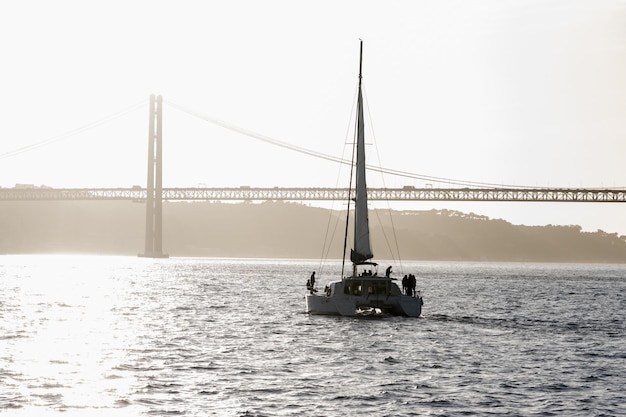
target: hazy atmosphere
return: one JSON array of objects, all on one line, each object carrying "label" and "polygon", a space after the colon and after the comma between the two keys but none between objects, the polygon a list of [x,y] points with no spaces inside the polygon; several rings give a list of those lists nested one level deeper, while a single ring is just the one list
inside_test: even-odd
[{"label": "hazy atmosphere", "polygon": [[[602,232],[583,232],[577,226],[515,226],[505,221],[490,219],[483,216],[446,210],[410,211],[379,211],[371,213],[371,231],[372,247],[378,261],[446,261],[626,263],[626,237]],[[229,204],[204,202],[169,202],[164,205],[164,251],[174,257],[306,259],[341,259],[343,255],[343,227],[346,212],[330,212],[326,209],[287,202],[274,202]],[[145,210],[143,205],[130,202],[50,201],[46,202],[5,202],[0,220],[0,254],[100,254],[135,256],[144,246],[144,224]]]},{"label": "hazy atmosphere", "polygon": [[[229,131],[180,111],[182,107],[295,146],[338,157],[345,154],[346,133],[350,125],[358,70],[358,38],[364,39],[364,85],[375,137],[367,141],[369,163],[440,179],[414,179],[369,175],[370,186],[446,186],[455,181],[536,187],[624,187],[626,143],[626,3],[622,1],[491,1],[293,2],[286,1],[172,2],[127,2],[35,1],[3,2],[0,7],[3,68],[0,74],[0,110],[4,117],[0,129],[0,187],[29,184],[57,187],[128,187],[146,182],[148,96],[155,93],[164,96],[164,186],[261,186],[344,187],[335,163],[278,147]],[[584,230],[626,233],[626,206],[605,204],[443,203],[394,204],[394,208],[422,210],[446,208],[502,218],[515,224],[580,224]]]},{"label": "hazy atmosphere", "polygon": [[[463,203],[375,201],[377,188],[442,191],[451,195],[477,188],[527,188],[587,188],[620,190],[626,192],[626,0],[546,0],[146,1],[25,0],[0,2],[0,360],[0,411],[15,416],[307,416],[503,415],[626,416],[626,355],[626,204],[498,202]],[[353,153],[355,188],[340,201],[281,201],[273,188],[348,188]],[[228,187],[244,193],[211,195],[201,193]],[[162,97],[163,117],[155,117],[154,96]],[[359,39],[363,41],[362,80],[359,71]]]}]

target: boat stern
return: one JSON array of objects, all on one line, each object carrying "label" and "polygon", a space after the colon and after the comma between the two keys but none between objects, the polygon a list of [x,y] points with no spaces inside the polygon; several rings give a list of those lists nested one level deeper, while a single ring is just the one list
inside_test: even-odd
[{"label": "boat stern", "polygon": [[331,298],[325,295],[319,295],[315,294],[306,294],[305,298],[306,300],[306,312],[310,314],[332,315],[336,315],[340,314]]},{"label": "boat stern", "polygon": [[398,305],[403,315],[410,317],[418,317],[421,315],[422,305],[423,303],[421,297],[401,296]]}]

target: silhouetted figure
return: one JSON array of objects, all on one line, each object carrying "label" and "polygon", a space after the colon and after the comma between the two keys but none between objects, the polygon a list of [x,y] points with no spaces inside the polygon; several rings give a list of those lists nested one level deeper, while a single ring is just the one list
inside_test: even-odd
[{"label": "silhouetted figure", "polygon": [[412,274],[410,274],[409,277],[409,292],[411,296],[415,296],[416,281],[416,277]]},{"label": "silhouetted figure", "polygon": [[311,273],[310,282],[311,286],[314,287],[315,285],[315,271],[313,271],[312,275]]},{"label": "silhouetted figure", "polygon": [[408,281],[408,275],[407,277],[406,273],[402,279],[402,288],[403,294],[408,295],[407,293]]},{"label": "silhouetted figure", "polygon": [[392,265],[388,266],[385,272],[385,276],[388,278],[390,277],[392,270],[392,266],[390,266]]}]

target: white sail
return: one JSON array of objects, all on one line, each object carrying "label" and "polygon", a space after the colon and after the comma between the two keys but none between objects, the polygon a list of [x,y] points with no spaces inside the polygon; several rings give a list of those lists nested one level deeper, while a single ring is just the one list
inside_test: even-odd
[{"label": "white sail", "polygon": [[[359,78],[359,83],[357,109],[357,150],[356,173],[355,223],[354,249],[351,255],[351,261],[356,264],[362,263],[373,257],[372,251],[370,245],[370,238],[368,220],[368,208],[366,178],[364,126],[363,103],[361,84],[361,69],[360,67]],[[361,46],[361,62],[362,60],[362,44]]]}]

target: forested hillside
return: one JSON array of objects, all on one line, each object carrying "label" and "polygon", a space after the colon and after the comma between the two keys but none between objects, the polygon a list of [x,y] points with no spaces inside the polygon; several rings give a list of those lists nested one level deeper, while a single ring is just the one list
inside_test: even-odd
[{"label": "forested hillside", "polygon": [[[377,260],[397,258],[395,246],[399,247],[401,259],[409,260],[593,262],[626,262],[626,241],[624,237],[602,231],[583,232],[579,226],[548,226],[537,227],[514,225],[504,220],[446,210],[432,211],[398,211],[370,213],[373,247]],[[272,202],[235,204],[200,202],[164,203],[164,251],[175,256],[252,257],[302,258],[318,259],[322,257],[341,258],[345,214],[297,203]],[[0,204],[0,254],[35,253],[88,253],[136,255],[144,250],[145,208],[143,204],[127,202],[85,202],[4,202]]]}]

